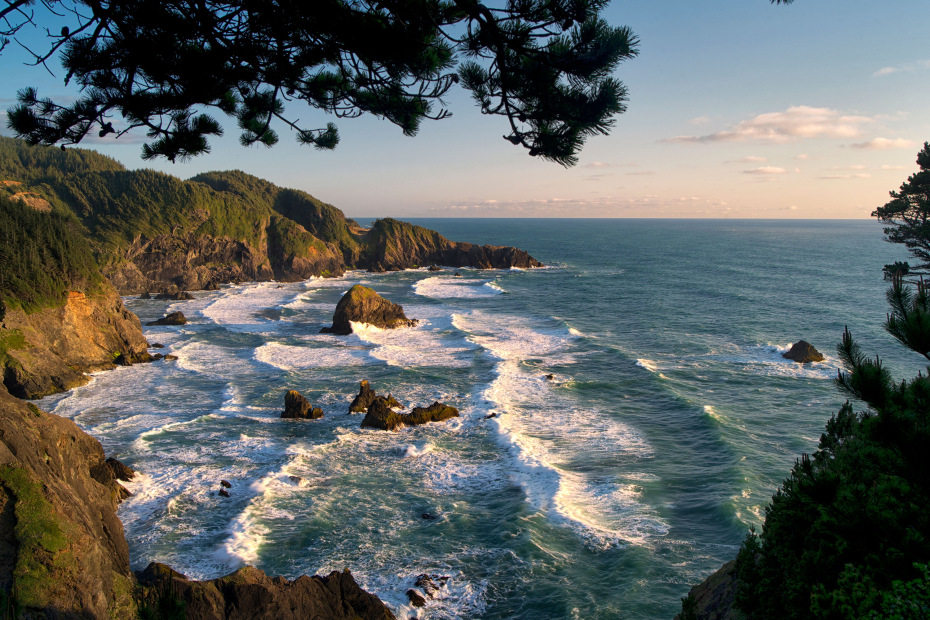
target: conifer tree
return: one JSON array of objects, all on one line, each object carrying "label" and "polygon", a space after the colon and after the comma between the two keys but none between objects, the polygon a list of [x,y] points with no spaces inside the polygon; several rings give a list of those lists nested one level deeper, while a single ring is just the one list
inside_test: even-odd
[{"label": "conifer tree", "polygon": [[457,82],[471,92],[483,113],[507,118],[505,139],[537,156],[570,166],[587,136],[606,133],[626,106],[627,90],[613,74],[620,61],[636,56],[638,41],[629,28],[609,26],[599,15],[609,0],[510,0],[495,3],[473,0],[253,0],[247,3],[217,0],[6,0],[0,11],[0,37],[7,43],[25,32],[22,28],[63,19],[72,23],[54,32],[47,28],[50,48],[34,53],[37,66],[60,56],[66,83],[74,82],[83,94],[71,104],[41,98],[33,87],[19,91],[19,105],[8,111],[9,126],[21,137],[35,144],[77,145],[91,130],[103,135],[142,129],[151,140],[143,149],[143,158],[183,159],[209,151],[208,139],[223,132],[213,113],[231,116],[239,126],[242,145],[277,143],[275,124],[292,128],[299,142],[321,149],[334,149],[340,137],[333,122],[314,127],[295,117],[292,104],[297,101],[340,118],[368,113],[395,123],[407,136],[416,134],[423,120],[449,117],[443,98]]},{"label": "conifer tree", "polygon": [[918,153],[917,162],[920,170],[912,175],[901,185],[899,190],[890,192],[891,200],[874,211],[871,215],[889,226],[883,228],[888,241],[905,245],[913,256],[922,261],[918,268],[930,268],[930,143],[925,142],[922,150]]}]

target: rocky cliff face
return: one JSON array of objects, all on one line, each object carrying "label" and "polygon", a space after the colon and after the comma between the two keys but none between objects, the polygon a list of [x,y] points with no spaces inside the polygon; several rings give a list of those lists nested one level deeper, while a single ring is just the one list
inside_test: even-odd
[{"label": "rocky cliff face", "polygon": [[37,398],[84,384],[88,380],[84,373],[113,367],[117,364],[151,361],[147,350],[148,344],[142,333],[140,320],[125,308],[117,292],[110,285],[103,285],[98,292],[87,294],[75,291],[69,292],[64,305],[28,314],[20,310],[7,310],[0,324],[0,364],[4,369],[3,382],[9,392],[21,398]]},{"label": "rocky cliff face", "polygon": [[69,420],[48,413],[13,397],[0,387],[0,617],[12,609],[16,618],[89,618],[136,619],[142,611],[152,617],[185,617],[195,619],[219,619],[358,618],[385,620],[394,618],[389,609],[376,597],[361,589],[348,571],[331,573],[328,577],[301,577],[293,581],[270,577],[250,566],[222,578],[201,582],[192,581],[162,565],[153,565],[138,576],[130,571],[127,544],[115,507],[126,492],[113,478],[99,475],[107,466],[102,446]]},{"label": "rocky cliff face", "polygon": [[11,596],[19,617],[134,618],[133,577],[129,567],[128,550],[122,526],[115,513],[118,489],[97,482],[91,475],[91,469],[104,463],[104,453],[99,443],[79,429],[73,422],[44,412],[17,399],[0,388],[0,600]]},{"label": "rocky cliff face", "polygon": [[536,268],[544,265],[522,250],[511,247],[486,245],[480,246],[472,243],[451,241],[435,231],[389,218],[376,220],[371,230],[363,238],[368,247],[364,264],[366,268],[382,268],[386,270],[399,270],[434,264],[455,267],[472,267],[481,269],[520,268]]},{"label": "rocky cliff face", "polygon": [[101,269],[121,294],[135,294],[147,291],[180,290],[201,290],[212,284],[240,281],[297,281],[323,274],[341,275],[344,271],[341,253],[333,247],[322,244],[318,247],[308,247],[304,256],[287,251],[272,237],[263,236],[257,245],[230,238],[189,233],[181,235],[160,235],[152,239],[139,238],[132,242],[119,261],[112,262]]}]

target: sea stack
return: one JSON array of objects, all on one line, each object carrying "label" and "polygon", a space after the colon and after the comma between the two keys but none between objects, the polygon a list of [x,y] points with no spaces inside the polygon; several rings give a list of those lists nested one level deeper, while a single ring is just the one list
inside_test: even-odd
[{"label": "sea stack", "polygon": [[411,327],[417,324],[416,320],[407,319],[401,306],[385,299],[376,293],[373,289],[356,284],[346,293],[338,303],[334,314],[332,327],[321,329],[321,333],[330,333],[340,335],[346,335],[352,333],[351,322],[365,323],[380,328],[388,328]]},{"label": "sea stack", "polygon": [[781,354],[785,358],[800,363],[807,363],[824,361],[825,357],[815,348],[809,343],[801,339],[791,347],[788,352]]}]

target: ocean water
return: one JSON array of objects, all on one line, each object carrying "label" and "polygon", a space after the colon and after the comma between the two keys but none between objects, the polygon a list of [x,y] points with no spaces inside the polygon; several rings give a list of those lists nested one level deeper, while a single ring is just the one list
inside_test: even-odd
[{"label": "ocean water", "polygon": [[[800,453],[814,451],[824,424],[845,400],[832,384],[838,368],[835,347],[846,325],[869,354],[880,353],[897,376],[911,376],[923,367],[880,329],[886,312],[881,265],[907,257],[870,221],[417,220],[453,239],[522,247],[548,266],[539,270],[420,270],[383,274],[352,272],[341,278],[233,285],[180,302],[125,300],[144,323],[179,309],[191,320],[183,327],[146,327],[146,337],[180,359],[98,373],[88,385],[37,403],[75,421],[114,455],[141,472],[120,510],[136,570],[159,560],[194,578],[214,578],[248,563],[289,578],[350,568],[361,585],[387,602],[399,618],[671,619],[689,588],[734,556],[750,525],[761,524],[765,505]],[[362,416],[346,413],[362,378],[409,407],[443,401],[459,408],[460,418],[392,433],[359,429]],[[421,321],[416,328],[384,331],[367,327],[347,337],[319,334],[342,294],[356,282],[373,288]],[[321,421],[279,419],[288,389],[299,390],[326,413]],[[824,363],[801,366],[780,357],[798,339],[809,340],[828,357]],[[411,607],[405,593],[425,573],[441,587],[422,609]],[[229,499],[218,495],[221,479],[231,482]]]}]

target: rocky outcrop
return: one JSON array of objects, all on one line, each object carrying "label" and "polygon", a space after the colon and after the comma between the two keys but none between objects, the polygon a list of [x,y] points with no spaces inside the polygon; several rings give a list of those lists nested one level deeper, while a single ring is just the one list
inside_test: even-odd
[{"label": "rocky outcrop", "polygon": [[429,265],[441,265],[453,267],[473,267],[481,269],[522,268],[536,268],[544,265],[522,250],[511,247],[486,245],[482,246],[471,243],[450,241],[437,232],[418,226],[390,218],[384,218],[376,221],[363,239],[368,244],[366,259],[362,267],[379,266],[381,270],[393,271]]},{"label": "rocky outcrop", "polygon": [[735,573],[735,560],[731,560],[700,584],[692,587],[687,596],[683,601],[682,612],[675,616],[675,620],[742,620],[746,617],[733,607],[738,583]]},{"label": "rocky outcrop", "polygon": [[183,313],[179,311],[171,313],[160,319],[146,323],[147,326],[177,326],[186,324],[187,320]]},{"label": "rocky outcrop", "polygon": [[0,326],[0,364],[3,368],[3,383],[14,396],[33,399],[81,385],[89,381],[84,373],[116,367],[117,357],[124,363],[151,361],[139,319],[125,308],[120,297],[110,285],[102,285],[97,293],[70,292],[62,306],[27,314],[19,310],[7,310]]},{"label": "rocky outcrop", "polygon": [[295,390],[289,390],[285,395],[285,409],[281,414],[281,418],[304,419],[319,419],[323,417],[323,413],[321,409],[317,407],[312,407],[305,397]]},{"label": "rocky outcrop", "polygon": [[134,580],[129,567],[128,550],[121,523],[114,512],[121,494],[119,485],[106,475],[107,466],[103,450],[98,442],[80,430],[72,421],[46,413],[11,396],[0,388],[0,591],[13,595],[23,617],[98,618],[134,618],[137,612],[132,596]]},{"label": "rocky outcrop", "polygon": [[146,607],[155,611],[157,617],[167,617],[163,612],[183,609],[186,620],[302,620],[310,618],[345,620],[360,618],[368,620],[391,620],[395,617],[378,598],[362,590],[347,569],[342,572],[333,571],[327,576],[302,576],[292,581],[279,577],[269,577],[263,571],[250,566],[244,567],[227,576],[207,581],[192,581],[164,565],[154,563],[138,574],[138,579],[144,590],[143,600]]},{"label": "rocky outcrop", "polygon": [[406,317],[401,306],[385,299],[376,293],[373,289],[356,284],[346,293],[338,303],[334,314],[332,327],[322,329],[320,333],[330,333],[340,335],[345,335],[352,333],[351,322],[365,323],[380,328],[394,328],[415,326],[417,322]]},{"label": "rocky outcrop", "polygon": [[808,342],[801,340],[796,343],[786,352],[781,355],[785,358],[800,363],[807,363],[824,361],[825,357],[815,348]]},{"label": "rocky outcrop", "polygon": [[[360,389],[359,393],[350,404],[349,409],[349,413],[365,413],[376,398],[377,394],[370,386],[369,381],[363,380],[360,384]],[[390,408],[402,408],[403,406],[389,393],[387,397],[383,397]]]},{"label": "rocky outcrop", "polygon": [[100,444],[72,422],[14,398],[0,388],[0,601],[7,601],[22,618],[108,618],[128,620],[140,617],[185,617],[190,619],[361,618],[382,620],[394,617],[380,600],[360,588],[348,571],[331,573],[328,577],[300,577],[294,581],[268,576],[253,567],[245,567],[225,577],[203,582],[190,581],[164,565],[153,565],[138,577],[130,571],[127,544],[115,508],[126,492],[117,481],[132,476],[132,470],[114,459],[106,459]]},{"label": "rocky outcrop", "polygon": [[416,407],[408,414],[399,413],[393,410],[386,399],[382,397],[376,397],[370,406],[361,424],[361,428],[374,428],[384,430],[393,431],[405,426],[413,426],[432,422],[436,422],[459,416],[458,410],[451,406],[436,401],[428,407]]},{"label": "rocky outcrop", "polygon": [[275,279],[283,281],[298,281],[323,274],[340,275],[345,271],[341,254],[333,247],[316,240],[316,244],[302,248],[306,255],[302,256],[281,247],[275,243],[276,235],[265,230],[257,244],[224,236],[189,233],[181,235],[160,235],[150,239],[139,237],[132,242],[122,256],[122,260],[104,267],[102,271],[122,294],[133,294],[174,286],[183,290],[200,290],[215,287],[217,282],[264,281]]}]

